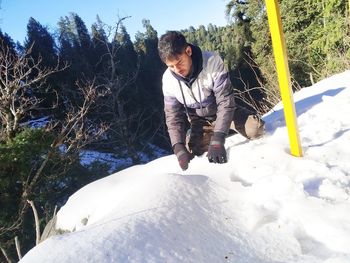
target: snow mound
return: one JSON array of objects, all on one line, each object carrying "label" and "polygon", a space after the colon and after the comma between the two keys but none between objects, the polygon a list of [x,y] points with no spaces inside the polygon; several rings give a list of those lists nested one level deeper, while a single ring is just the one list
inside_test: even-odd
[{"label": "snow mound", "polygon": [[228,138],[225,145],[229,156],[229,162],[222,165],[209,163],[205,156],[194,158],[186,172],[181,172],[174,155],[163,157],[146,164],[129,168],[92,183],[76,192],[58,212],[57,227],[72,233],[52,237],[31,250],[20,262],[24,263],[57,262],[239,262],[255,263],[260,262],[325,262],[329,263],[350,262],[350,86],[350,70],[317,83],[294,94],[304,156],[300,158],[289,155],[289,142],[281,103],[265,116],[267,135],[258,140],[248,141],[239,134]]}]

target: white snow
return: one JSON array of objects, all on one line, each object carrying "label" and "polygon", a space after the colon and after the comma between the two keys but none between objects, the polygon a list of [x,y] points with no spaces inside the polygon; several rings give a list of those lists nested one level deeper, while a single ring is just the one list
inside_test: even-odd
[{"label": "white snow", "polygon": [[[112,173],[132,165],[132,159],[129,157],[124,157],[117,156],[112,153],[100,152],[92,150],[84,150],[80,152],[80,162],[83,166],[88,167],[96,161],[109,167],[108,172]],[[146,163],[150,161],[166,154],[166,151],[158,147],[151,144],[147,144],[148,149],[150,150],[150,155],[145,152],[138,152],[140,159],[141,163]],[[119,155],[124,156],[127,155],[125,151]],[[65,149],[62,150],[65,151]]]},{"label": "white snow", "polygon": [[228,138],[225,145],[229,155],[229,162],[225,164],[213,164],[208,162],[205,155],[192,160],[188,171],[182,172],[174,155],[163,157],[144,165],[134,166],[87,185],[74,194],[59,211],[57,226],[64,230],[73,231],[67,234],[51,237],[27,253],[20,263],[60,262],[197,262],[246,262],[250,263],[269,262],[322,262],[331,263],[350,262],[350,88],[350,70],[322,81],[311,87],[303,89],[294,95],[304,156],[300,158],[290,155],[289,142],[281,104],[263,118],[267,124],[267,135],[258,140],[248,141],[239,134]]}]

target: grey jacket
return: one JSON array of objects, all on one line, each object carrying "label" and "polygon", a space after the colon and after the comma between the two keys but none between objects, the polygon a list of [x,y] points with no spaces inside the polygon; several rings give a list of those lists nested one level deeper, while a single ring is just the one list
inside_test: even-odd
[{"label": "grey jacket", "polygon": [[[199,48],[191,46],[197,48],[196,55],[199,50],[201,57],[198,61],[202,64],[198,71],[198,75],[189,82],[184,81],[181,77],[170,71],[169,67],[164,73],[162,81],[163,83],[164,107],[166,122],[172,146],[178,143],[185,143],[185,128],[186,114],[190,124],[192,119],[202,117],[210,121],[215,121],[214,132],[228,133],[230,125],[232,121],[235,108],[233,89],[230,81],[228,72],[219,54],[212,52],[201,52]],[[196,58],[193,54],[192,59]]]}]

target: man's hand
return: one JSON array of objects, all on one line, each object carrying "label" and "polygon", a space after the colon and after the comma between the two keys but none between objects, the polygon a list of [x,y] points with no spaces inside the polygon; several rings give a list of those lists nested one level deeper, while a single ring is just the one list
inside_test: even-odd
[{"label": "man's hand", "polygon": [[207,155],[209,162],[218,163],[225,163],[227,162],[227,158],[226,151],[224,147],[225,139],[225,134],[223,133],[218,132],[214,132],[210,142]]},{"label": "man's hand", "polygon": [[189,162],[194,158],[194,155],[189,152],[188,151],[184,145],[185,144],[180,143],[176,143],[174,147],[174,152],[177,157],[179,164],[182,169],[183,170],[187,170]]}]

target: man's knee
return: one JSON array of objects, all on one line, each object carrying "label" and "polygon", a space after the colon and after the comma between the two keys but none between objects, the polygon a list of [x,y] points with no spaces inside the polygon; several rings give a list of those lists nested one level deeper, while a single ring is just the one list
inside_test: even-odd
[{"label": "man's knee", "polygon": [[264,135],[265,129],[265,122],[260,118],[256,115],[249,115],[245,124],[245,127],[246,137],[250,139],[255,139],[259,138]]},{"label": "man's knee", "polygon": [[238,108],[235,112],[233,120],[230,128],[236,131],[245,137],[249,139],[256,139],[260,137],[264,134],[265,130],[265,125],[264,121],[255,114],[243,108]]}]

